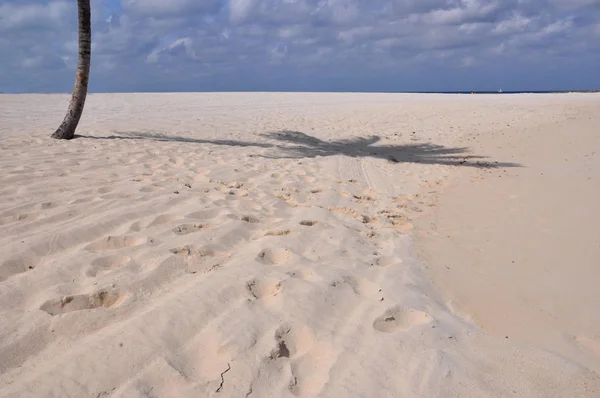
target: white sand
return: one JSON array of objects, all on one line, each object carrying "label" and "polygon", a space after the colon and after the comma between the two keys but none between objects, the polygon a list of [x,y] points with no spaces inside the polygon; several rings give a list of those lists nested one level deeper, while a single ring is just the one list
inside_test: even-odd
[{"label": "white sand", "polygon": [[523,130],[508,128],[490,133],[480,139],[469,141],[477,153],[483,151],[494,157],[507,158],[522,164],[522,168],[489,171],[459,170],[452,183],[436,201],[438,209],[419,220],[424,238],[419,242],[434,279],[457,312],[470,318],[490,333],[541,347],[594,370],[600,372],[600,182],[600,94],[595,102],[579,103],[577,109],[568,110],[566,121],[541,120],[536,127]]},{"label": "white sand", "polygon": [[[480,151],[470,154],[453,146],[474,145],[470,137],[487,136],[508,128],[524,132],[550,122],[566,124],[599,110],[600,96],[577,94],[568,95],[468,96],[366,94],[130,94],[90,95],[78,133],[87,136],[65,143],[48,138],[63,118],[69,96],[52,95],[0,96],[0,397],[294,397],[446,397],[450,396],[591,397],[600,394],[600,378],[590,363],[555,353],[532,339],[507,339],[451,312],[444,291],[432,283],[414,252],[412,222],[422,214],[430,214],[441,187],[462,173],[465,155],[491,155]],[[598,336],[585,335],[587,346],[600,345]],[[511,162],[517,159],[492,157],[481,161]],[[514,277],[533,277],[513,267]],[[593,305],[582,296],[576,304]]]}]

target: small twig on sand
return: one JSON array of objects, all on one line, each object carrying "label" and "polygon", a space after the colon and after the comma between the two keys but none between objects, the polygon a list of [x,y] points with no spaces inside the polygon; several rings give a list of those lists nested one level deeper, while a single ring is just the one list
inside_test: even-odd
[{"label": "small twig on sand", "polygon": [[225,371],[221,373],[221,382],[219,388],[215,391],[218,393],[220,392],[223,387],[224,383],[224,374],[228,372],[231,368],[230,364],[228,362],[228,367]]}]

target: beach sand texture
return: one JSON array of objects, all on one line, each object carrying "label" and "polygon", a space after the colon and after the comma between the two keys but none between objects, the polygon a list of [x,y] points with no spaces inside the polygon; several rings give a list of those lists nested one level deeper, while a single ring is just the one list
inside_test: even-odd
[{"label": "beach sand texture", "polygon": [[[503,329],[460,300],[490,302],[490,311],[511,309],[512,302],[496,305],[492,296],[470,288],[479,282],[463,267],[459,280],[473,277],[464,283],[440,284],[439,258],[427,258],[427,248],[445,250],[459,261],[461,253],[430,238],[440,231],[430,223],[438,205],[443,191],[458,180],[496,178],[506,173],[528,173],[523,152],[504,145],[500,137],[540,130],[540,125],[581,126],[590,145],[598,145],[592,124],[581,125],[583,118],[598,117],[600,96],[592,94],[510,95],[209,93],[203,94],[90,94],[76,139],[66,143],[48,138],[63,118],[69,95],[0,95],[0,397],[321,397],[592,397],[600,395],[599,367],[600,337],[586,332],[597,330],[597,317],[569,329],[569,341],[587,351],[580,358],[567,349],[552,351],[552,341],[537,343],[538,332],[526,333],[514,325],[515,338],[505,338]],[[536,280],[532,270],[512,266],[508,280]],[[581,294],[574,302],[592,312],[594,295]],[[563,278],[566,285],[568,293],[579,280]],[[597,173],[598,156],[593,154],[590,161]],[[432,263],[428,271],[417,252]],[[542,319],[542,329],[557,326]],[[423,245],[415,246],[416,236],[423,236]],[[561,313],[579,310],[568,306]]]}]

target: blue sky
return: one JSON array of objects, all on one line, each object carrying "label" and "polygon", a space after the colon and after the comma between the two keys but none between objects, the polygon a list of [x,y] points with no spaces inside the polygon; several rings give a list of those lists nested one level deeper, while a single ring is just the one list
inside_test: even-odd
[{"label": "blue sky", "polygon": [[[600,89],[600,0],[92,0],[93,26],[92,75],[89,88],[91,92],[168,91],[451,91],[476,90],[553,90]],[[77,55],[76,0],[0,0],[0,92],[71,92]]]}]

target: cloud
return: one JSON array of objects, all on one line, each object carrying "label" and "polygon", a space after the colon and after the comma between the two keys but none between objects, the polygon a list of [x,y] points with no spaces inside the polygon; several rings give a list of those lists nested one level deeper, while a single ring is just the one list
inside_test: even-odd
[{"label": "cloud", "polygon": [[124,11],[131,14],[159,18],[164,18],[176,16],[184,16],[197,13],[213,13],[218,11],[221,5],[220,0],[122,0],[121,5]]},{"label": "cloud", "polygon": [[42,29],[58,25],[64,20],[71,8],[69,4],[65,1],[57,1],[41,4],[24,1],[17,3],[18,2],[11,3],[11,2],[0,4],[0,29],[7,31],[16,30],[24,28],[31,28]]},{"label": "cloud", "polygon": [[[600,53],[600,0],[202,0],[94,0],[93,7],[93,41],[91,89],[101,91],[189,90],[440,90],[486,88],[542,89],[599,87]],[[74,3],[61,0],[5,0],[0,6],[0,67],[5,72],[0,77],[0,91],[70,91],[77,54],[76,9]]]},{"label": "cloud", "polygon": [[471,22],[478,22],[493,21],[495,17],[503,8],[499,2],[481,2],[478,0],[465,0],[457,3],[453,6],[449,8],[436,8],[422,14],[412,14],[413,20],[422,22],[433,25],[459,25]]}]

